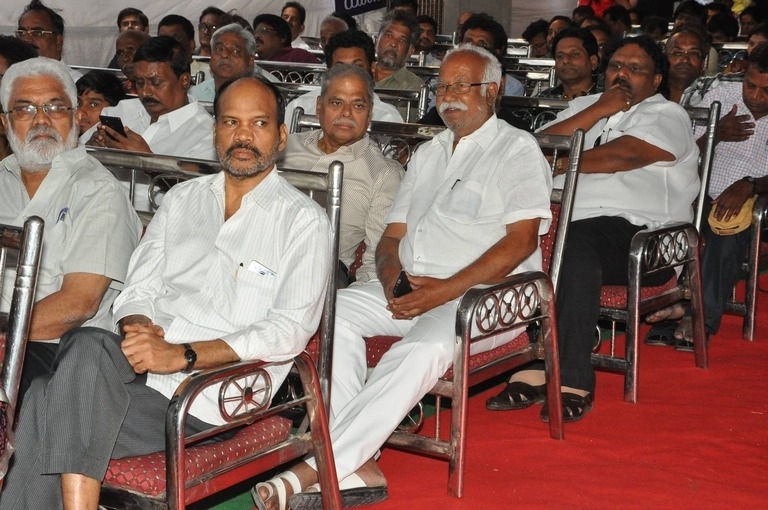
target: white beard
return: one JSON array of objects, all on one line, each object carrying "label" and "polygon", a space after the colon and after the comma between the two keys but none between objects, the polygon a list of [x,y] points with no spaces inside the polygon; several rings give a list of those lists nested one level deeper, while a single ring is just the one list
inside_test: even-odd
[{"label": "white beard", "polygon": [[[78,135],[73,125],[65,141],[58,132],[52,127],[45,125],[34,126],[28,131],[25,141],[20,140],[9,122],[7,128],[7,139],[20,166],[25,172],[35,173],[49,170],[54,158],[62,152],[76,148],[78,143]],[[54,139],[32,139],[39,134],[50,135]]]}]

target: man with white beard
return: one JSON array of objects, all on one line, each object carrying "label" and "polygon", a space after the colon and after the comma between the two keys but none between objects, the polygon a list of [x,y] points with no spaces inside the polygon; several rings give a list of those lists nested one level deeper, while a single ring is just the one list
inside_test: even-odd
[{"label": "man with white beard", "polygon": [[[0,117],[14,153],[0,162],[0,223],[20,226],[28,216],[37,215],[45,220],[42,258],[20,392],[21,397],[33,378],[49,372],[55,357],[60,336],[69,330],[82,325],[112,327],[111,306],[122,287],[130,256],[140,237],[141,225],[121,186],[111,173],[77,144],[78,131],[74,116],[77,97],[75,85],[65,65],[53,59],[39,57],[12,65],[4,75],[0,92],[3,113]],[[14,277],[5,277],[0,310],[8,311]]]}]

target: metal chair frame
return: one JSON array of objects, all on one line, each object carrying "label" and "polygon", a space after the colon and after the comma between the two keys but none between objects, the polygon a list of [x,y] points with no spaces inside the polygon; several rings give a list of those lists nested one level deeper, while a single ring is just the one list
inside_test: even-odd
[{"label": "metal chair frame", "polygon": [[[640,320],[642,316],[684,300],[690,301],[693,324],[694,355],[696,367],[708,368],[708,356],[704,325],[700,262],[700,241],[697,226],[701,224],[702,207],[706,191],[714,153],[714,138],[721,105],[715,102],[710,109],[690,109],[689,114],[694,125],[698,120],[706,119],[707,125],[705,150],[700,154],[699,163],[700,182],[695,223],[674,223],[655,229],[646,229],[639,232],[632,239],[628,269],[627,307],[622,309],[601,305],[600,316],[613,322],[610,354],[591,353],[592,363],[596,368],[624,373],[624,400],[636,404],[638,397],[638,352]],[[679,278],[675,286],[652,295],[642,295],[641,278],[671,268],[682,267],[685,274],[684,278]],[[615,345],[615,322],[622,322],[626,324],[624,357],[617,355]]]},{"label": "metal chair frame", "polygon": [[[269,403],[275,388],[265,370],[271,364],[257,361],[235,363],[194,373],[180,385],[170,403],[166,423],[166,492],[157,496],[146,495],[111,485],[107,479],[102,487],[100,504],[108,508],[183,509],[188,505],[285,463],[313,452],[317,459],[324,508],[342,508],[328,426],[327,408],[330,396],[330,375],[333,331],[335,311],[337,256],[332,256],[333,268],[330,276],[320,328],[317,370],[311,357],[305,351],[295,358],[294,362],[303,386],[303,393],[285,403],[270,407]],[[273,417],[279,413],[298,406],[306,406],[309,429],[302,427],[277,444],[251,453],[220,467],[216,467],[193,479],[185,477],[186,461],[190,449],[215,436]],[[281,175],[293,185],[312,194],[316,192],[325,193],[327,210],[331,223],[333,253],[338,254],[341,193],[343,164],[335,160],[330,166],[327,175],[294,171],[282,171]],[[223,384],[219,396],[219,407],[226,424],[186,438],[184,432],[189,408],[195,397],[205,388],[217,384]],[[192,178],[202,169],[179,165],[182,170],[169,171],[181,178]],[[137,155],[103,153],[104,159],[125,164]],[[225,398],[226,389],[234,389],[240,393],[239,399]],[[130,161],[132,167],[147,168],[150,161]],[[162,173],[167,163],[163,157],[163,163],[151,169]]]}]

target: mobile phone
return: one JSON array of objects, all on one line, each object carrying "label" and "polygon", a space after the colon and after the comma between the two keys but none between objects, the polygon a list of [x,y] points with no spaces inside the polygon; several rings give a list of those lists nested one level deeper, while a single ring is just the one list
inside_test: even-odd
[{"label": "mobile phone", "polygon": [[412,288],[408,279],[405,271],[401,271],[401,272],[393,288],[393,297],[400,297],[409,293],[412,292]]},{"label": "mobile phone", "polygon": [[119,117],[112,116],[100,115],[100,121],[102,125],[106,126],[119,133],[123,136],[126,136],[122,121]]}]

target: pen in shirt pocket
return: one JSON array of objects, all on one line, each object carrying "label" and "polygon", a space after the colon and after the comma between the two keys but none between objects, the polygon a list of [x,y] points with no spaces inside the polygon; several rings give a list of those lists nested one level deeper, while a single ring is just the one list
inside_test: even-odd
[{"label": "pen in shirt pocket", "polygon": [[244,267],[244,265],[241,261],[236,268],[236,269],[233,280],[235,284],[236,283],[237,283],[240,269]]}]

